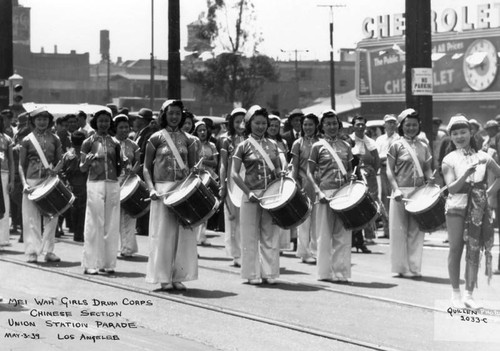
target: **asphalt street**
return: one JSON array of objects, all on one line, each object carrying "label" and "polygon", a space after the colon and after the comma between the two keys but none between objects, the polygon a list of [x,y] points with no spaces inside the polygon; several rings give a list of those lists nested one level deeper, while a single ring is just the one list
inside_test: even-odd
[{"label": "asphalt street", "polygon": [[[85,276],[81,266],[82,244],[73,242],[68,234],[59,239],[55,251],[63,260],[59,263],[26,264],[22,244],[17,242],[18,235],[11,235],[12,246],[3,248],[0,254],[0,350],[215,350],[468,350],[472,347],[484,350],[498,350],[500,346],[500,276],[495,276],[488,285],[482,266],[475,298],[486,308],[473,315],[468,311],[449,311],[450,288],[446,268],[447,256],[446,233],[441,231],[426,235],[421,279],[396,278],[390,271],[388,239],[376,238],[376,245],[369,246],[373,254],[352,253],[352,279],[346,284],[322,282],[317,280],[315,265],[301,263],[290,250],[284,252],[280,262],[281,274],[277,285],[250,286],[239,277],[239,268],[233,267],[231,259],[226,256],[221,232],[209,232],[210,247],[199,247],[199,280],[186,283],[187,292],[164,292],[144,281],[149,238],[138,235],[139,254],[132,258],[118,260],[116,275]],[[496,242],[493,252],[495,268],[498,261],[498,246]]]}]

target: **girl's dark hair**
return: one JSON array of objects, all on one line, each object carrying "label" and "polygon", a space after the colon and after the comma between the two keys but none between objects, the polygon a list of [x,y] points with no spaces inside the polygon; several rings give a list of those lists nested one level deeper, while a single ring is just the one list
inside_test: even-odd
[{"label": "girl's dark hair", "polygon": [[[471,131],[470,146],[473,150],[474,149],[477,153],[480,149],[476,143],[476,140],[472,134],[470,124],[466,123],[458,123],[460,124],[455,124],[451,126],[449,133],[451,137],[451,132],[452,132],[459,129],[466,128],[470,130]],[[446,154],[447,154],[455,150],[456,150],[456,148],[455,144],[451,141],[448,145],[446,150]]]},{"label": "girl's dark hair", "polygon": [[236,130],[234,126],[234,119],[235,121],[236,117],[242,115],[244,118],[245,114],[241,112],[230,115],[229,115],[227,127],[229,136],[235,136],[236,134]]},{"label": "girl's dark hair", "polygon": [[321,122],[318,127],[318,129],[320,133],[324,133],[323,125],[323,121],[327,118],[336,118],[338,123],[339,128],[339,132],[343,127],[342,128],[342,123],[339,118],[336,114],[332,112],[324,113],[321,119]]},{"label": "girl's dark hair", "polygon": [[355,115],[357,116],[354,116],[351,122],[353,126],[355,125],[356,121],[357,120],[361,120],[366,126],[367,121],[368,120],[364,117],[360,115]]},{"label": "girl's dark hair", "polygon": [[281,126],[281,121],[278,117],[278,119],[275,118],[271,119],[268,118],[268,128],[273,120],[278,121],[279,125],[278,130],[278,132],[275,137],[277,141],[281,142],[283,139],[280,132]]},{"label": "girl's dark hair", "polygon": [[73,146],[77,147],[81,146],[83,142],[86,138],[86,136],[83,132],[79,131],[76,131],[71,134],[71,142]]},{"label": "girl's dark hair", "polygon": [[34,129],[35,127],[34,123],[34,119],[38,117],[47,117],[49,118],[49,122],[47,128],[48,129],[52,128],[54,125],[54,117],[51,113],[47,111],[43,111],[33,116],[29,115],[29,122],[30,126]]},{"label": "girl's dark hair", "polygon": [[194,133],[195,125],[195,118],[194,114],[187,110],[184,110],[183,112],[181,121],[179,125],[179,128],[182,128],[186,120],[187,119],[191,119],[192,123],[191,129],[187,132],[190,134],[192,134]]},{"label": "girl's dark hair", "polygon": [[398,129],[398,133],[400,136],[404,136],[403,127],[404,124],[407,120],[409,118],[417,119],[418,123],[418,130],[417,135],[419,135],[421,131],[421,122],[420,118],[417,113],[416,115],[410,115],[404,118],[399,124]]},{"label": "girl's dark hair", "polygon": [[[261,109],[256,110],[252,116],[245,122],[245,129],[244,134],[247,138],[251,133],[251,123],[255,116],[262,116],[266,118],[268,126],[269,124],[269,119],[267,110],[265,108],[261,108]],[[268,136],[267,131],[266,131],[264,135],[264,137],[267,137]]]},{"label": "girl's dark hair", "polygon": [[315,125],[315,129],[314,136],[317,136],[319,130],[319,126],[320,122],[318,117],[315,114],[311,113],[306,115],[302,118],[301,125],[301,136],[304,136],[305,134],[303,128],[303,124],[306,119],[308,119],[312,120]]},{"label": "girl's dark hair", "polygon": [[97,131],[97,120],[99,116],[104,115],[108,116],[108,117],[110,120],[110,126],[108,130],[108,131],[113,130],[114,130],[114,125],[111,113],[106,110],[100,110],[96,112],[95,112],[91,120],[90,121],[90,125],[93,129]]},{"label": "girl's dark hair", "polygon": [[3,134],[5,131],[4,118],[2,117],[0,117],[0,134]]},{"label": "girl's dark hair", "polygon": [[182,112],[182,116],[179,125],[180,128],[184,122],[185,115],[184,112],[184,108],[183,104],[181,100],[174,100],[168,104],[164,110],[160,110],[160,113],[158,117],[158,123],[161,128],[166,128],[168,124],[167,125],[166,115],[168,108],[172,106],[176,106],[180,108]]}]

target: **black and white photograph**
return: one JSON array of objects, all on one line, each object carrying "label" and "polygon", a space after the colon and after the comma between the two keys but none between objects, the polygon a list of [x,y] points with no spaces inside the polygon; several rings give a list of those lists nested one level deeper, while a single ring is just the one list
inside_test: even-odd
[{"label": "black and white photograph", "polygon": [[308,350],[459,351],[500,349],[500,1],[469,0],[0,0],[0,351],[129,351],[301,351]]}]

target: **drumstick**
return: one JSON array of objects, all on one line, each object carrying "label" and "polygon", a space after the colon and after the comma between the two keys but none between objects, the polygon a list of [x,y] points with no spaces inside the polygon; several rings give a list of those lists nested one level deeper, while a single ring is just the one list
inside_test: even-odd
[{"label": "drumstick", "polygon": [[[406,198],[402,198],[403,201],[415,201],[412,199]],[[388,196],[386,197],[389,199],[396,199],[394,197]]]}]

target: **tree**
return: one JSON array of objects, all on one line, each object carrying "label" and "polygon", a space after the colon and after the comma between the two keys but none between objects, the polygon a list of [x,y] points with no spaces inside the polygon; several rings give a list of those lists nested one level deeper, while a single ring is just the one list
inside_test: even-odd
[{"label": "tree", "polygon": [[274,61],[267,56],[258,54],[257,47],[262,40],[260,34],[254,30],[256,18],[253,3],[249,0],[238,0],[229,7],[224,0],[207,0],[208,9],[205,23],[200,29],[198,35],[202,38],[209,38],[213,48],[213,57],[203,62],[195,61],[184,73],[187,79],[202,86],[205,97],[215,99],[221,99],[226,102],[241,102],[243,106],[248,106],[254,102],[259,86],[266,81],[276,81],[278,76]]}]

